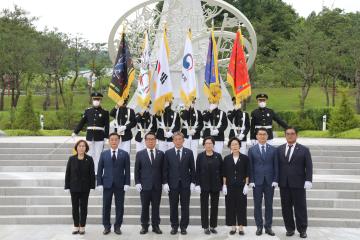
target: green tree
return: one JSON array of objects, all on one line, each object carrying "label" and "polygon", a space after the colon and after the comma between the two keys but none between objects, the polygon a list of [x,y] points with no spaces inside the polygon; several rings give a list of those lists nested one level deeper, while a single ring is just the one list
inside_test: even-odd
[{"label": "green tree", "polygon": [[36,131],[40,130],[40,125],[39,118],[38,114],[34,111],[32,99],[32,95],[31,91],[29,91],[22,106],[19,111],[16,117],[14,125],[14,128],[19,129],[23,129],[27,130]]}]

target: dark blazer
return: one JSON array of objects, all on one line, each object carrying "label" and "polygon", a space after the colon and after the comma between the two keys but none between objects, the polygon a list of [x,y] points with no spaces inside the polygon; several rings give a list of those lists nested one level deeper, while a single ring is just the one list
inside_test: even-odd
[{"label": "dark blazer", "polygon": [[308,148],[296,142],[295,148],[291,157],[290,162],[288,162],[285,158],[286,144],[279,146],[277,150],[278,154],[279,164],[279,187],[286,187],[287,185],[292,188],[303,188],[305,181],[312,181],[313,168],[311,155]]},{"label": "dark blazer", "polygon": [[198,154],[196,162],[196,185],[200,185],[202,191],[213,191],[211,192],[220,191],[222,188],[222,168],[223,162],[222,157],[219,153],[215,152],[212,156],[213,160],[213,170],[209,169],[208,159],[207,159],[205,151]]},{"label": "dark blazer", "polygon": [[[123,126],[124,124],[126,127],[126,128],[124,132],[124,135],[121,136],[121,140],[123,141],[127,141],[132,139],[132,128],[136,126],[135,113],[133,109],[129,108],[124,105],[125,106],[120,107],[119,110],[117,122],[119,126]],[[110,117],[111,115],[114,119],[116,116],[117,108],[113,108],[110,112]],[[130,116],[128,116],[128,109],[130,109],[129,114],[130,112]],[[125,124],[127,121],[128,118],[129,120],[129,122],[125,125]]]},{"label": "dark blazer", "polygon": [[178,188],[179,181],[181,181],[182,188],[189,188],[191,183],[195,183],[195,165],[192,150],[185,148],[182,149],[181,161],[179,162],[176,157],[176,148],[171,148],[165,152],[164,164],[163,171],[163,175],[164,179],[163,182],[169,184],[170,188],[174,189]]},{"label": "dark blazer", "polygon": [[266,143],[266,158],[262,160],[259,144],[257,144],[250,148],[248,152],[249,161],[250,169],[250,183],[255,183],[255,185],[261,185],[265,182],[265,178],[267,184],[270,185],[274,182],[278,182],[278,156],[276,148]]},{"label": "dark blazer", "polygon": [[222,171],[223,169],[223,175],[226,179],[226,185],[229,186],[242,186],[246,183],[246,179],[249,175],[249,160],[248,156],[245,155],[240,153],[239,159],[237,161],[235,165],[232,153],[226,156],[225,155]]},{"label": "dark blazer", "polygon": [[164,158],[164,153],[156,148],[155,150],[156,152],[154,161],[151,163],[149,156],[147,152],[147,148],[137,152],[136,156],[134,174],[135,180],[135,184],[141,184],[143,190],[151,190],[153,189],[158,190],[162,189],[163,178],[162,174],[163,172]]},{"label": "dark blazer", "polygon": [[102,152],[100,156],[98,167],[97,178],[97,185],[103,185],[104,188],[111,188],[113,187],[122,189],[124,185],[130,185],[130,160],[129,155],[125,150],[118,149],[117,159],[113,164],[111,148]]},{"label": "dark blazer", "polygon": [[80,170],[79,161],[76,155],[72,155],[74,156],[69,157],[66,168],[65,179],[65,189],[70,189],[71,192],[87,192],[95,188],[95,182],[94,163],[92,157],[86,154],[83,161],[83,166]]}]

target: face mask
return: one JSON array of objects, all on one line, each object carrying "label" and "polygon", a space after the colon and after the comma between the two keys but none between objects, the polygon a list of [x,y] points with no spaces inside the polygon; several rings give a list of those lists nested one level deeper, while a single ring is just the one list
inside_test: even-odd
[{"label": "face mask", "polygon": [[266,102],[261,102],[258,104],[260,108],[265,108],[266,106]]},{"label": "face mask", "polygon": [[241,105],[242,106],[240,103],[239,105],[235,105],[234,109],[237,110],[241,109]]},{"label": "face mask", "polygon": [[211,111],[217,108],[217,104],[210,104],[209,108]]},{"label": "face mask", "polygon": [[100,105],[100,101],[98,100],[93,100],[92,103],[94,107],[98,107]]},{"label": "face mask", "polygon": [[170,105],[170,103],[169,102],[165,102],[165,108],[169,107]]}]

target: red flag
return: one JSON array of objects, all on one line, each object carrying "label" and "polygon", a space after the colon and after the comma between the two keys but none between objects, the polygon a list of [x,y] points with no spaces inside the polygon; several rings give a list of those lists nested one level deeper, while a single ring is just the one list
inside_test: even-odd
[{"label": "red flag", "polygon": [[236,37],[234,42],[230,60],[228,67],[227,77],[227,81],[231,86],[233,90],[233,94],[236,99],[236,105],[247,98],[251,95],[251,87],[246,60],[242,38],[241,30],[239,29],[236,34]]}]

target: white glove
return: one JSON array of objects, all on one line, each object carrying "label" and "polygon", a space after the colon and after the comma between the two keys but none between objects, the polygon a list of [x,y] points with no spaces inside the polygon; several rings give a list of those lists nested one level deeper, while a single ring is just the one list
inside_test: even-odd
[{"label": "white glove", "polygon": [[74,139],[76,136],[77,135],[73,132],[71,135],[72,138]]},{"label": "white glove", "polygon": [[251,140],[251,145],[253,146],[257,144],[257,140]]},{"label": "white glove", "polygon": [[168,132],[166,132],[166,136],[167,138],[171,138],[173,135],[174,134],[170,131]]},{"label": "white glove", "polygon": [[211,130],[211,135],[216,136],[219,134],[219,130],[215,129],[213,130]]},{"label": "white glove", "polygon": [[129,185],[124,185],[124,191],[127,192],[129,188]]},{"label": "white glove", "polygon": [[226,197],[227,193],[227,186],[225,185],[224,184],[222,188],[222,192]]},{"label": "white glove", "polygon": [[196,187],[194,183],[192,183],[191,182],[190,187],[191,192],[195,192],[194,191]]},{"label": "white glove", "polygon": [[195,191],[198,193],[201,193],[201,189],[200,185],[198,185],[195,187]]},{"label": "white glove", "polygon": [[241,133],[241,134],[238,135],[238,137],[241,141],[245,136],[245,135]]},{"label": "white glove", "polygon": [[246,184],[245,183],[243,190],[243,194],[246,195],[248,194],[249,190],[249,186]]},{"label": "white glove", "polygon": [[312,188],[312,182],[308,181],[305,181],[304,188],[308,190]]},{"label": "white glove", "polygon": [[255,183],[250,183],[249,186],[250,188],[254,188],[255,187]]},{"label": "white glove", "polygon": [[190,131],[189,129],[189,135],[191,135],[191,136],[195,135],[196,131],[195,129],[191,129]]},{"label": "white glove", "polygon": [[278,183],[276,182],[272,182],[272,187],[276,188],[277,186],[278,188]]},{"label": "white glove", "polygon": [[98,185],[96,188],[96,190],[98,190],[100,192],[104,191],[103,190],[103,186],[102,185]]},{"label": "white glove", "polygon": [[170,189],[168,184],[166,183],[167,184],[163,184],[163,190],[167,195],[169,193]]},{"label": "white glove", "polygon": [[64,189],[65,194],[66,193],[69,193],[70,191],[70,189]]},{"label": "white glove", "polygon": [[119,132],[122,132],[126,130],[126,126],[120,126],[118,129]]},{"label": "white glove", "polygon": [[135,186],[137,191],[140,192],[142,191],[142,185],[140,184],[136,184]]},{"label": "white glove", "polygon": [[109,142],[108,138],[104,138],[104,145],[110,144],[109,143]]}]

